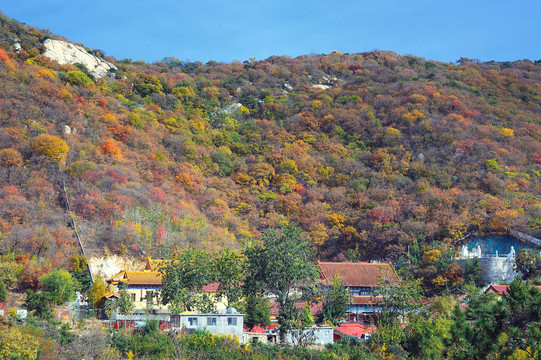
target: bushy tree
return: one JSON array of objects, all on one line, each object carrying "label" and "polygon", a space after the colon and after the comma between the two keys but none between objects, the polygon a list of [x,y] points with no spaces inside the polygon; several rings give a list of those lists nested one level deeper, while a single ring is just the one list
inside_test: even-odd
[{"label": "bushy tree", "polygon": [[69,147],[64,140],[56,136],[47,134],[41,134],[36,137],[32,142],[32,147],[35,152],[39,154],[49,158],[55,161],[62,161],[65,157],[69,149]]},{"label": "bushy tree", "polygon": [[5,283],[1,280],[0,281],[0,302],[5,302],[7,301],[7,297],[8,295]]},{"label": "bushy tree", "polygon": [[290,226],[285,226],[279,229],[267,229],[263,234],[260,243],[246,249],[245,253],[247,257],[245,271],[246,275],[245,286],[247,292],[252,294],[262,291],[275,295],[279,308],[278,320],[280,327],[281,339],[285,340],[285,335],[291,330],[297,309],[294,305],[294,293],[302,286],[313,284],[319,275],[316,266],[312,263],[310,246],[307,240],[301,237],[300,229]]},{"label": "bushy tree", "polygon": [[76,292],[80,288],[80,284],[74,279],[68,271],[61,269],[56,269],[54,271],[39,278],[39,282],[43,290],[43,293],[48,294],[49,298],[53,303],[58,305],[75,300]]},{"label": "bushy tree", "polygon": [[80,71],[71,71],[67,73],[66,77],[68,82],[74,85],[79,86],[83,86],[93,84],[93,82],[84,72]]},{"label": "bushy tree", "polygon": [[108,291],[107,285],[103,279],[99,274],[94,281],[90,290],[88,297],[90,302],[95,308],[103,306],[104,297]]},{"label": "bushy tree", "polygon": [[219,284],[216,295],[225,297],[227,301],[226,305],[229,306],[229,304],[235,303],[240,300],[242,293],[241,283],[243,279],[242,262],[242,256],[227,248],[224,248],[220,254],[212,260],[214,269],[214,273]]},{"label": "bushy tree", "polygon": [[206,252],[192,249],[189,249],[176,256],[163,267],[159,270],[162,275],[162,279],[161,302],[165,305],[169,304],[173,309],[178,310],[181,308],[191,311],[197,308],[197,304],[207,306],[206,302],[213,300],[208,297],[201,299],[203,286],[211,283],[216,280],[211,264],[211,258]]},{"label": "bushy tree", "polygon": [[538,251],[534,251],[530,249],[523,249],[519,251],[515,258],[515,270],[521,273],[524,279],[532,279],[536,277],[541,276],[541,256]]},{"label": "bushy tree", "polygon": [[123,289],[118,292],[120,296],[117,303],[119,309],[123,314],[128,315],[134,310],[134,306],[135,306],[132,300],[131,295],[127,290]]},{"label": "bushy tree", "polygon": [[337,274],[332,280],[330,286],[326,286],[321,289],[322,297],[322,308],[320,313],[318,313],[318,321],[328,321],[335,325],[346,315],[350,301],[350,295],[348,289],[344,286],[343,279]]}]

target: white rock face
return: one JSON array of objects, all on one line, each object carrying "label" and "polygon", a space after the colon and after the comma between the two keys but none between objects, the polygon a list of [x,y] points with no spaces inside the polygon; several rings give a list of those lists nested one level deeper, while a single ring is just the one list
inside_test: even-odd
[{"label": "white rock face", "polygon": [[92,257],[88,259],[90,270],[92,274],[93,279],[98,275],[102,276],[105,279],[110,277],[118,273],[123,270],[139,271],[144,269],[144,263],[143,261],[127,258],[115,255],[99,257]]},{"label": "white rock face", "polygon": [[116,69],[116,66],[98,57],[87,52],[84,48],[61,40],[47,39],[44,43],[46,50],[43,55],[55,60],[60,64],[71,64],[80,63],[84,65],[94,77],[99,78],[105,76],[109,69]]},{"label": "white rock face", "polygon": [[321,84],[316,84],[311,86],[313,87],[311,88],[325,90],[327,89],[330,89],[331,87],[332,86]]},{"label": "white rock face", "polygon": [[224,110],[227,114],[230,114],[234,112],[239,110],[242,106],[242,104],[240,103],[234,103],[225,107]]}]

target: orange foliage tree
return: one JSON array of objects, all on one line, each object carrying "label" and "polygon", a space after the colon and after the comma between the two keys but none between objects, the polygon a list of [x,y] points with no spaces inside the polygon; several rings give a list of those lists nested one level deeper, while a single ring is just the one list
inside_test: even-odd
[{"label": "orange foliage tree", "polygon": [[36,137],[32,142],[32,147],[35,152],[56,161],[61,161],[65,160],[66,155],[69,149],[69,147],[64,140],[56,136],[47,134],[41,134]]}]

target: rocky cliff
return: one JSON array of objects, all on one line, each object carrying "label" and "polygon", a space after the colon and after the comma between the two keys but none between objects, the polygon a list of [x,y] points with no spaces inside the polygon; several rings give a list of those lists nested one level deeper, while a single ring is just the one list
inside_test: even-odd
[{"label": "rocky cliff", "polygon": [[98,57],[87,52],[84,48],[65,41],[51,39],[47,39],[44,43],[46,49],[43,55],[55,60],[60,64],[72,64],[79,63],[84,65],[88,69],[91,74],[97,78],[105,76],[110,69],[116,70],[116,66]]}]

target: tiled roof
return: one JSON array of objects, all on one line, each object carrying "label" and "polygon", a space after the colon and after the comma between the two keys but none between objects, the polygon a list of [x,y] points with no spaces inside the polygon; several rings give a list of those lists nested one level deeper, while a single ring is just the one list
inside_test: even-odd
[{"label": "tiled roof", "polygon": [[118,273],[105,280],[108,283],[119,279],[124,277],[126,271],[124,270],[123,270]]},{"label": "tiled roof", "polygon": [[376,327],[365,326],[365,325],[358,323],[346,323],[335,327],[336,330],[346,335],[351,335],[355,336],[359,338],[364,334],[371,333],[376,331]]},{"label": "tiled roof", "polygon": [[488,289],[485,292],[485,293],[491,290],[496,293],[500,295],[507,294],[508,286],[506,285],[490,285]]},{"label": "tiled roof", "polygon": [[161,285],[162,281],[161,274],[155,271],[145,271],[135,272],[127,271],[123,282],[127,283],[131,285]]},{"label": "tiled roof", "polygon": [[243,327],[243,331],[249,333],[257,333],[262,334],[266,333],[267,330],[271,330],[275,328],[276,328],[276,324],[271,324],[270,326],[264,327],[259,325],[255,325],[251,330],[247,327],[245,326]]},{"label": "tiled roof", "polygon": [[[132,285],[162,285],[162,275],[157,271],[153,271],[146,270],[142,271],[125,271],[123,275],[120,279],[120,282]],[[215,282],[207,285],[203,285],[203,292],[216,292],[220,283]],[[110,282],[113,278],[108,279]],[[120,273],[114,276],[116,276],[123,273]]]},{"label": "tiled roof", "polygon": [[[509,286],[507,285],[490,285],[486,291],[484,292],[486,293],[490,290],[494,292],[499,295],[506,295],[508,292]],[[541,286],[535,286],[537,289],[541,291]]]},{"label": "tiled roof", "polygon": [[399,279],[392,265],[388,263],[370,263],[336,262],[319,262],[319,266],[323,281],[328,284],[332,281],[333,277],[337,274],[342,278],[346,287],[374,287],[379,285],[378,280],[378,276],[393,283],[399,282]]}]

